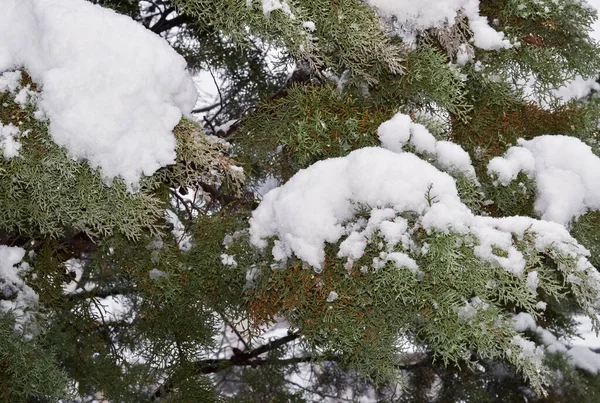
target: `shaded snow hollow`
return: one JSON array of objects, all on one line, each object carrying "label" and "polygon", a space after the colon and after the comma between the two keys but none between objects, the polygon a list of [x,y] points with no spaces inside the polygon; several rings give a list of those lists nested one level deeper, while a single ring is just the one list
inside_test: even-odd
[{"label": "shaded snow hollow", "polygon": [[5,0],[0,18],[0,72],[23,67],[42,88],[38,105],[50,121],[50,134],[56,143],[66,148],[71,156],[78,159],[86,159],[93,168],[99,168],[107,180],[120,176],[130,185],[136,185],[142,175],[151,175],[159,168],[175,162],[175,140],[172,131],[183,115],[191,112],[197,97],[194,85],[186,70],[186,62],[169,45],[166,41],[127,17],[83,0]]}]

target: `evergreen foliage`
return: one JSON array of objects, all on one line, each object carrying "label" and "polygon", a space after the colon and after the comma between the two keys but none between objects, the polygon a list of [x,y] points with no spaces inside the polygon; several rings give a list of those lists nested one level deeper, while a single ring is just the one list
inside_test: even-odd
[{"label": "evergreen foliage", "polygon": [[[439,140],[455,142],[469,153],[476,177],[447,167],[439,157],[407,144],[402,148],[454,177],[460,199],[474,214],[500,220],[517,216],[536,218],[535,201],[539,184],[523,172],[504,186],[488,170],[489,160],[502,155],[519,140],[559,134],[580,138],[599,156],[598,126],[600,106],[597,96],[565,101],[554,90],[575,77],[592,78],[600,73],[600,47],[588,34],[597,14],[579,0],[480,0],[480,12],[496,30],[504,32],[514,46],[497,50],[475,48],[465,14],[443,26],[419,31],[410,44],[395,18],[381,14],[366,1],[354,0],[127,0],[88,0],[128,16],[169,41],[195,72],[209,71],[219,88],[219,100],[176,125],[176,162],[143,179],[134,193],[121,179],[109,180],[53,142],[47,121],[38,115],[36,101],[43,92],[24,70],[17,91],[0,92],[0,124],[18,126],[19,156],[0,156],[0,245],[25,249],[23,280],[39,298],[25,309],[18,304],[17,290],[0,274],[0,401],[75,401],[264,402],[358,401],[364,397],[383,402],[600,402],[600,378],[573,365],[567,350],[546,348],[549,343],[535,327],[517,332],[512,317],[522,312],[567,345],[578,332],[574,315],[587,315],[598,327],[599,296],[591,281],[600,267],[600,211],[587,211],[567,226],[572,239],[544,245],[534,227],[505,233],[525,259],[523,276],[517,276],[478,254],[479,237],[473,232],[430,230],[417,211],[396,211],[394,218],[408,221],[410,248],[389,241],[381,230],[374,230],[361,257],[351,261],[338,254],[346,236],[324,245],[325,263],[318,269],[294,255],[283,261],[270,253],[283,240],[270,236],[261,250],[253,243],[248,221],[262,199],[266,182],[285,183],[297,173],[326,159],[346,157],[355,150],[381,145],[378,128],[400,111],[424,126]],[[361,227],[382,207],[355,203],[344,228]],[[418,270],[386,258],[393,253],[405,254],[417,264]],[[27,86],[34,92],[25,103],[15,101],[15,93]],[[510,251],[495,245],[493,258],[507,258]],[[422,196],[432,207],[438,200],[428,192]],[[527,280],[530,273],[537,274],[535,290]],[[593,266],[581,268],[586,257]]]}]

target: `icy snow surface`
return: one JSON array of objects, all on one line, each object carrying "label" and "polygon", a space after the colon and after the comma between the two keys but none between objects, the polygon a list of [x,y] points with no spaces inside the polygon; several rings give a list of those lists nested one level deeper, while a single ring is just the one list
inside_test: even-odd
[{"label": "icy snow surface", "polygon": [[497,157],[491,160],[488,166],[488,173],[497,175],[499,183],[506,185],[517,177],[518,173],[522,172],[535,179],[537,190],[535,209],[542,219],[552,221],[566,225],[587,211],[600,209],[600,158],[593,153],[590,147],[576,138],[568,136],[551,135],[537,137],[528,141],[520,139],[517,146],[510,148],[503,157]]},{"label": "icy snow surface", "polygon": [[415,30],[419,31],[434,27],[441,27],[445,25],[453,25],[459,12],[467,16],[469,27],[473,33],[473,44],[477,47],[484,49],[491,50],[511,47],[510,42],[504,38],[504,33],[496,31],[488,25],[486,17],[479,15],[479,0],[368,0],[366,1],[386,15],[394,16],[402,27],[408,31]]},{"label": "icy snow surface", "polygon": [[107,180],[119,176],[135,187],[142,175],[152,175],[158,168],[175,162],[175,140],[172,130],[184,114],[188,114],[194,106],[197,95],[193,83],[186,70],[186,62],[165,41],[129,18],[83,0],[5,0],[0,15],[0,72],[23,67],[42,88],[38,105],[50,120],[50,132],[55,142],[66,148],[73,157],[87,160],[92,167],[100,169]]}]

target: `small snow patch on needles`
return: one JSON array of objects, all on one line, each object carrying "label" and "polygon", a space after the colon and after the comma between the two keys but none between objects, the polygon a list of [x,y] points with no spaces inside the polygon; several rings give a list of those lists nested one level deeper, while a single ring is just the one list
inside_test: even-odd
[{"label": "small snow patch on needles", "polygon": [[172,131],[184,114],[188,114],[194,106],[197,96],[192,80],[186,71],[186,62],[169,45],[166,41],[127,17],[82,0],[5,0],[0,18],[0,72],[23,67],[42,88],[38,105],[50,121],[50,133],[54,141],[67,149],[72,157],[86,159],[93,168],[100,168],[107,180],[119,176],[134,188],[142,175],[151,175],[161,167],[175,162],[175,140]]},{"label": "small snow patch on needles", "polygon": [[10,159],[19,155],[19,151],[22,146],[20,142],[16,139],[19,131],[16,126],[12,124],[4,125],[0,121],[0,149],[5,159]]},{"label": "small snow patch on needles", "polygon": [[517,177],[518,173],[523,172],[535,180],[537,188],[535,211],[542,219],[556,222],[567,226],[575,219],[590,210],[600,210],[600,158],[593,153],[591,147],[574,137],[558,135],[546,135],[537,137],[528,141],[520,139],[517,146],[510,148],[503,157],[497,157],[491,160],[488,166],[488,173],[497,176],[499,184],[506,185]]},{"label": "small snow patch on needles", "polygon": [[368,0],[366,1],[385,15],[394,16],[402,27],[407,31],[415,30],[422,31],[429,28],[440,27],[454,24],[456,18],[460,12],[468,18],[469,27],[473,33],[473,42],[476,47],[488,50],[494,50],[511,47],[510,42],[504,38],[504,33],[497,31],[490,27],[485,16],[479,15],[479,0],[378,0]]},{"label": "small snow patch on needles", "polygon": [[11,247],[0,244],[0,313],[11,312],[14,316],[16,321],[15,325],[17,330],[23,330],[24,326],[29,320],[31,316],[28,311],[29,307],[37,303],[38,299],[38,295],[25,282],[22,277],[30,268],[26,262],[20,263],[25,255],[25,250],[18,247]]}]

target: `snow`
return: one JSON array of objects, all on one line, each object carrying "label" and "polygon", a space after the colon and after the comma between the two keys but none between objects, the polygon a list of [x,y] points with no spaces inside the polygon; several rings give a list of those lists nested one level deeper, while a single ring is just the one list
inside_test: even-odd
[{"label": "snow", "polygon": [[183,251],[187,251],[191,249],[192,245],[191,240],[191,236],[186,233],[185,227],[174,212],[170,210],[165,210],[166,219],[173,227],[171,232],[177,241],[179,249]]},{"label": "snow", "polygon": [[546,346],[546,350],[550,353],[563,352],[568,351],[565,345],[557,339],[557,337],[548,330],[538,326],[536,331],[541,337],[542,343]]},{"label": "snow", "polygon": [[0,92],[9,92],[13,93],[21,84],[21,71],[11,71],[9,72],[0,72]]},{"label": "snow", "polygon": [[535,206],[535,211],[542,219],[556,222],[568,226],[570,222],[590,210],[600,209],[600,158],[593,154],[591,147],[574,137],[558,135],[546,135],[537,137],[528,141],[520,139],[517,146],[511,147],[503,157],[497,157],[491,160],[488,166],[488,174],[497,175],[500,184],[505,185],[516,178],[519,172],[523,172],[535,180],[537,187]]},{"label": "snow", "polygon": [[333,302],[338,299],[339,295],[335,291],[331,291],[328,296],[326,300],[328,302]]},{"label": "snow", "polygon": [[80,282],[82,278],[84,270],[84,262],[80,260],[72,258],[68,260],[64,263],[67,274],[73,273],[74,277],[70,282],[62,285],[63,293],[68,294],[76,293],[78,289],[81,290],[80,286],[81,286]]},{"label": "snow", "polygon": [[[410,211],[419,214],[418,226],[427,232],[453,232],[475,237],[474,253],[480,258],[499,266],[521,278],[525,270],[526,260],[514,243],[513,238],[523,239],[526,234],[532,237],[535,249],[539,251],[553,250],[557,255],[581,260],[582,270],[569,274],[569,281],[575,284],[587,281],[596,289],[600,290],[599,281],[587,259],[589,252],[577,243],[564,226],[557,223],[525,217],[513,217],[495,218],[475,215],[460,201],[454,178],[411,153],[397,153],[381,148],[373,147],[356,150],[345,157],[323,160],[295,174],[286,184],[270,191],[253,213],[250,222],[251,243],[260,248],[267,247],[269,238],[274,238],[273,258],[282,262],[294,255],[320,271],[325,258],[325,243],[336,243],[344,237],[337,256],[358,260],[364,253],[366,245],[375,232],[383,233],[386,238],[388,252],[398,252],[396,245],[400,240],[406,253],[421,253],[412,251],[411,231],[399,215]],[[363,208],[370,212],[370,219],[356,219],[355,214]],[[375,267],[384,262],[385,258],[376,262]],[[506,253],[498,255],[495,251],[499,249]]]},{"label": "snow", "polygon": [[437,141],[425,126],[417,123],[413,123],[411,117],[405,114],[397,113],[393,118],[379,125],[378,132],[379,139],[383,147],[390,150],[399,153],[403,152],[404,145],[412,145],[418,153],[429,155],[436,159],[440,167],[451,172],[461,172],[475,179],[475,172],[469,155],[462,147],[457,144],[446,141]]},{"label": "snow", "polygon": [[0,121],[0,150],[2,150],[2,154],[5,159],[10,159],[19,156],[19,151],[22,145],[17,139],[19,131],[17,127],[10,123],[7,125],[3,125]]},{"label": "snow", "polygon": [[528,273],[527,278],[527,287],[531,290],[533,294],[537,294],[537,289],[539,285],[539,280],[537,271],[533,271]]},{"label": "snow", "polygon": [[[423,212],[430,209],[424,196],[433,183],[432,194],[440,196],[440,202],[449,204],[461,215],[470,214],[458,198],[454,181],[450,176],[439,171],[428,163],[409,153],[398,154],[381,148],[364,148],[353,152],[346,157],[321,161],[304,170],[300,171],[284,185],[270,191],[253,214],[250,228],[252,243],[263,248],[267,243],[264,238],[278,236],[277,251],[281,260],[293,253],[315,267],[320,267],[324,259],[324,242],[336,242],[347,232],[342,224],[353,217],[358,204],[393,207],[396,212],[410,210]],[[343,255],[357,256],[356,247],[344,249]],[[353,242],[363,235],[355,231]],[[460,217],[447,217],[454,222],[458,222]],[[374,228],[378,225],[373,221]]]},{"label": "snow", "polygon": [[[262,9],[265,16],[269,16],[273,11],[277,10],[281,10],[285,14],[291,18],[294,17],[290,7],[286,0],[262,0]],[[249,0],[250,4],[253,0]]]},{"label": "snow", "polygon": [[537,325],[533,317],[528,312],[522,312],[512,317],[514,327],[517,332],[536,331]]},{"label": "snow", "polygon": [[481,49],[494,50],[511,47],[510,41],[504,38],[504,33],[496,31],[487,23],[487,19],[479,14],[479,0],[423,0],[419,1],[409,0],[367,0],[367,2],[379,10],[383,15],[395,17],[404,30],[408,32],[415,31],[421,31],[431,28],[452,25],[460,12],[468,18],[468,24],[473,34],[473,44]]},{"label": "snow", "polygon": [[0,72],[23,67],[42,88],[38,106],[49,120],[50,134],[56,143],[66,148],[72,157],[87,160],[93,168],[99,168],[107,180],[120,176],[134,189],[142,175],[151,175],[159,168],[175,162],[175,139],[171,131],[184,115],[190,112],[196,100],[194,85],[186,70],[186,61],[174,51],[167,42],[127,17],[83,0],[5,0],[0,18]]},{"label": "snow", "polygon": [[472,165],[470,156],[460,145],[446,141],[438,141],[436,144],[436,154],[437,160],[441,167],[446,169],[449,171],[463,172],[473,178],[475,177],[475,171]]},{"label": "snow", "polygon": [[399,268],[406,268],[417,275],[421,272],[420,271],[416,261],[406,254],[401,252],[392,252],[385,255],[387,261],[391,261]]},{"label": "snow", "polygon": [[592,90],[599,91],[600,89],[600,85],[595,78],[584,79],[584,78],[580,76],[575,79],[571,81],[565,83],[559,88],[553,91],[554,95],[562,101],[565,102],[574,99],[580,99],[587,96]]},{"label": "snow", "polygon": [[540,346],[536,346],[533,342],[526,339],[518,335],[515,335],[512,340],[512,343],[520,347],[521,351],[520,355],[528,360],[534,364],[537,368],[541,370],[544,353],[544,349]]},{"label": "snow", "polygon": [[233,256],[226,254],[221,254],[221,261],[223,265],[234,267],[237,267],[237,262]]},{"label": "snow", "polygon": [[314,22],[312,21],[306,21],[303,23],[303,27],[310,32],[314,32],[316,30],[316,26]]},{"label": "snow", "polygon": [[574,346],[566,353],[569,358],[569,362],[574,366],[585,370],[591,373],[596,374],[600,371],[600,354],[593,353],[588,347],[582,346]]},{"label": "snow", "polygon": [[31,269],[26,262],[21,262],[25,255],[25,250],[19,247],[11,247],[0,244],[0,294],[10,299],[4,299],[0,298],[0,313],[5,313],[10,312],[16,320],[15,325],[16,330],[20,331],[24,329],[25,324],[32,318],[28,308],[38,303],[38,296],[33,289],[26,284],[22,277],[25,274]]},{"label": "snow", "polygon": [[577,332],[581,335],[573,341],[573,344],[578,345],[584,346],[592,348],[600,348],[600,335],[597,335],[593,327],[592,320],[586,316],[577,315],[573,318],[578,324]]},{"label": "snow", "polygon": [[155,268],[152,268],[148,273],[150,278],[154,280],[157,280],[164,277],[168,277],[168,274],[162,271]]}]

